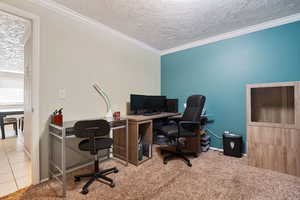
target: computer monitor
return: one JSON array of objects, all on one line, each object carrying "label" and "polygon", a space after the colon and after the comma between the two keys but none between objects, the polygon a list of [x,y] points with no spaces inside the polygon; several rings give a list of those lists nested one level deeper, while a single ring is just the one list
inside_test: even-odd
[{"label": "computer monitor", "polygon": [[130,97],[130,108],[132,112],[133,110],[135,114],[145,109],[145,101],[146,97],[145,95],[141,95],[131,94]]},{"label": "computer monitor", "polygon": [[147,111],[148,112],[161,112],[165,111],[166,105],[166,96],[146,96],[145,103],[145,108]]},{"label": "computer monitor", "polygon": [[174,113],[178,113],[178,99],[167,99],[166,102],[166,110],[164,111]]}]

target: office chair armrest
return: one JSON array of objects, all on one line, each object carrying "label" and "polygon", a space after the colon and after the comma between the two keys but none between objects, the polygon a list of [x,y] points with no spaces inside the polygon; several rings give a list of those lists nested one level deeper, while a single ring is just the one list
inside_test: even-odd
[{"label": "office chair armrest", "polygon": [[201,122],[191,121],[180,121],[179,123],[180,127],[182,124],[195,125],[201,125]]},{"label": "office chair armrest", "polygon": [[183,116],[174,116],[172,117],[168,117],[168,124],[174,124],[179,125],[177,124],[181,121],[181,117]]},{"label": "office chair armrest", "polygon": [[173,120],[169,120],[167,124],[173,124],[177,125],[179,123],[177,121]]},{"label": "office chair armrest", "polygon": [[[185,129],[187,128],[182,125],[191,125],[195,132],[201,125],[201,122],[191,121],[180,121],[178,124],[178,136],[181,137],[181,131],[182,129],[181,128]],[[190,129],[189,127],[188,130]],[[192,131],[191,129],[190,131]]]}]

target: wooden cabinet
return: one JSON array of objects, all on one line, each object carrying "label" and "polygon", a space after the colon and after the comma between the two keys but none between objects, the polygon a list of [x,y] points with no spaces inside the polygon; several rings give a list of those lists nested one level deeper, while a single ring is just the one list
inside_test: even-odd
[{"label": "wooden cabinet", "polygon": [[256,84],[247,85],[247,152],[249,161],[249,165],[257,167],[269,169],[293,175],[300,176],[300,143],[299,102],[300,82],[287,82],[283,83]]},{"label": "wooden cabinet", "polygon": [[[152,158],[153,131],[153,120],[155,119],[166,118],[180,115],[177,113],[169,113],[165,112],[160,114],[150,116],[138,115],[128,115],[125,117],[129,120],[128,127],[128,158],[129,162],[137,166],[142,163]],[[126,141],[125,134],[124,130],[114,130],[114,146],[113,150],[114,156],[124,160],[125,157]],[[195,145],[192,144],[190,148],[194,148]],[[124,134],[118,132],[122,131]],[[140,152],[144,152],[143,154]],[[143,149],[143,151],[140,150]]]},{"label": "wooden cabinet", "polygon": [[[129,120],[128,127],[128,158],[129,162],[137,166],[146,161],[152,158],[153,131],[153,120],[155,119],[166,118],[170,117],[179,116],[179,113],[161,113],[161,114],[149,116],[137,115],[129,115],[125,117]],[[114,137],[114,146],[113,150],[114,156],[119,158],[125,160],[126,154],[126,146],[125,129],[119,129],[113,131]],[[186,143],[187,150],[198,153],[201,153],[200,137],[204,132],[199,130],[196,137],[191,137],[187,138]],[[142,144],[146,144],[141,148],[149,148],[146,155],[140,155],[140,149],[141,139],[143,140]]]},{"label": "wooden cabinet", "polygon": [[[152,120],[147,120],[145,121],[129,121],[128,128],[128,161],[134,165],[138,165],[152,157],[152,140],[153,136],[152,131]],[[113,135],[114,133],[114,146],[113,150],[114,156],[123,160],[125,160],[126,156],[126,138],[125,131],[122,129],[117,129],[119,130],[114,130]],[[143,155],[142,157],[139,153],[139,150],[141,142],[143,139],[143,143],[148,145],[148,152],[149,152],[148,156]]]},{"label": "wooden cabinet", "polygon": [[[133,164],[138,165],[152,157],[152,140],[153,136],[152,129],[152,120],[149,120],[145,121],[130,121],[129,124],[129,133],[130,131],[129,140],[129,161]],[[148,146],[149,156],[140,156],[139,153],[139,148],[140,140],[144,140],[144,144],[150,145]]]}]

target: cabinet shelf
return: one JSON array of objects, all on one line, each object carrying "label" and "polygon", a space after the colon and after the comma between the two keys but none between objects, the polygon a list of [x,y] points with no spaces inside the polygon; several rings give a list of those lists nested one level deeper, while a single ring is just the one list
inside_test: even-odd
[{"label": "cabinet shelf", "polygon": [[295,86],[285,86],[283,87],[269,87],[255,88],[251,88],[251,122],[277,123],[282,124],[295,124],[295,103],[294,98]]}]

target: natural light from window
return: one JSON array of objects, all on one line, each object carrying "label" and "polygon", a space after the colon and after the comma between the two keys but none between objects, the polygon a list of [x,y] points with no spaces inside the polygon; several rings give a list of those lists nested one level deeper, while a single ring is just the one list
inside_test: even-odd
[{"label": "natural light from window", "polygon": [[25,31],[26,22],[23,21],[16,17],[0,12],[0,106],[13,105],[19,105],[24,103],[24,48],[23,39]]}]

